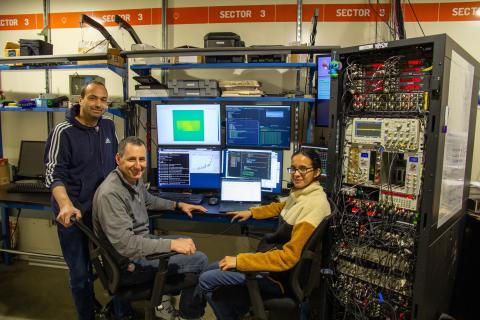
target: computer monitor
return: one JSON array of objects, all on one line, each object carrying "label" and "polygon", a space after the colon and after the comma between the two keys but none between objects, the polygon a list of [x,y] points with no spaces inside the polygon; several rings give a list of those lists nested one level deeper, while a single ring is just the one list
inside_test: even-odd
[{"label": "computer monitor", "polygon": [[329,65],[331,61],[331,56],[317,55],[317,99],[315,109],[316,118],[315,125],[321,127],[328,127],[329,123],[329,113],[330,91],[331,77],[329,73]]},{"label": "computer monitor", "polygon": [[256,147],[279,148],[289,148],[290,144],[291,125],[290,106],[270,105],[226,105],[226,145],[233,147]]},{"label": "computer monitor", "polygon": [[309,149],[314,150],[315,152],[318,156],[320,160],[321,168],[321,179],[319,180],[323,181],[326,179],[327,175],[327,167],[328,153],[328,149],[327,147],[305,144],[300,147],[300,150]]},{"label": "computer monitor", "polygon": [[220,104],[158,104],[156,107],[156,117],[158,145],[181,146],[193,146],[204,145],[217,146],[221,144],[220,113]]},{"label": "computer monitor", "polygon": [[221,201],[246,202],[252,202],[261,203],[261,181],[257,179],[245,179],[225,178],[221,178]]},{"label": "computer monitor", "polygon": [[45,147],[46,143],[45,141],[21,141],[19,157],[16,175],[16,180],[21,179],[44,179],[45,175],[44,154]]},{"label": "computer monitor", "polygon": [[216,189],[220,188],[221,158],[221,153],[220,148],[184,148],[180,149],[166,148],[158,148],[158,187],[163,188],[195,188]]},{"label": "computer monitor", "polygon": [[70,95],[73,97],[80,97],[81,91],[82,88],[88,83],[94,80],[102,83],[105,84],[105,78],[95,75],[81,75],[76,74],[72,75],[69,75]]},{"label": "computer monitor", "polygon": [[282,185],[282,168],[283,152],[279,150],[239,149],[225,149],[224,160],[224,177],[229,178],[252,178],[261,180],[262,187],[262,191],[265,192],[280,193]]}]

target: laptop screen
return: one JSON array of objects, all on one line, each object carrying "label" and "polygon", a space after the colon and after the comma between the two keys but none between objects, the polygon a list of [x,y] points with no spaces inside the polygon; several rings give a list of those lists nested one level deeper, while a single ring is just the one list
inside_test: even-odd
[{"label": "laptop screen", "polygon": [[18,164],[17,177],[23,179],[43,179],[45,175],[44,154],[45,147],[46,141],[22,141],[21,144],[19,157]]},{"label": "laptop screen", "polygon": [[261,202],[261,180],[253,180],[231,179],[222,179],[221,184],[221,201],[231,201],[254,202]]}]

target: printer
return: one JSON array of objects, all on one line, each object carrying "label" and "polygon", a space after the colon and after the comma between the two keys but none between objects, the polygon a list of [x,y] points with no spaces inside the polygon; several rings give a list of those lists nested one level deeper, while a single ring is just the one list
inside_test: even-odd
[{"label": "printer", "polygon": [[[204,35],[204,48],[214,48],[237,47],[245,47],[245,43],[241,40],[240,36],[235,33],[229,32],[212,32]],[[244,55],[233,56],[227,55],[229,56],[205,56],[205,63],[242,63],[246,60]]]}]

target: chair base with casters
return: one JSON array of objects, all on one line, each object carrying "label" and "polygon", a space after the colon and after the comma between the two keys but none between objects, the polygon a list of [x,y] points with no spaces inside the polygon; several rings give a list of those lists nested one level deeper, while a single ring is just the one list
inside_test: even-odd
[{"label": "chair base with casters", "polygon": [[145,319],[150,320],[155,319],[155,308],[159,306],[163,295],[177,295],[184,289],[196,286],[198,279],[198,275],[191,273],[172,275],[167,275],[168,265],[168,261],[170,257],[177,254],[176,252],[160,253],[146,256],[147,260],[159,260],[158,268],[140,266],[132,263],[129,259],[118,254],[111,244],[107,241],[102,240],[94,234],[95,233],[80,220],[72,219],[73,223],[89,238],[90,259],[95,270],[97,276],[105,290],[112,296],[117,296],[126,301],[133,301],[146,300],[145,311]]}]

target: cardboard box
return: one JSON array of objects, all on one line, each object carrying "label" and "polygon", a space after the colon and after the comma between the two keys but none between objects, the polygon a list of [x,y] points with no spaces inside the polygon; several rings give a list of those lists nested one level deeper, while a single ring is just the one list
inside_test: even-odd
[{"label": "cardboard box", "polygon": [[0,185],[10,184],[10,170],[9,168],[8,159],[4,158],[1,158],[0,161]]},{"label": "cardboard box", "polygon": [[[89,60],[79,61],[76,63],[80,65],[91,64],[109,64],[114,65],[119,67],[123,67],[125,66],[125,62],[124,58],[119,55],[120,54],[120,50],[113,48],[108,48],[107,51],[107,59],[105,60]],[[83,48],[79,48],[79,53],[85,53],[85,49]]]},{"label": "cardboard box", "polygon": [[[288,57],[288,62],[293,63],[303,63],[307,62],[308,56],[308,54],[290,54]],[[291,46],[294,46],[307,47],[307,44],[305,43],[292,42],[288,44]]]},{"label": "cardboard box", "polygon": [[170,57],[169,59],[169,63],[175,63],[173,64],[184,63],[203,63],[204,61],[204,57],[202,56],[176,56],[174,57]]},{"label": "cardboard box", "polygon": [[4,56],[7,57],[11,57],[20,56],[20,45],[17,43],[12,42],[8,42],[5,44],[4,51]]}]

